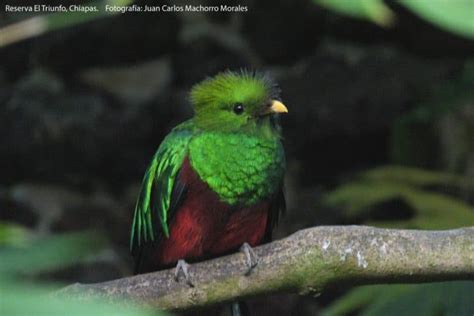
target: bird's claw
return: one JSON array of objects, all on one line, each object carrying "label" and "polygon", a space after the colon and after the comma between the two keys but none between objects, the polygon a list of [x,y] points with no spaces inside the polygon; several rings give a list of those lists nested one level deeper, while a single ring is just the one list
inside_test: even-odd
[{"label": "bird's claw", "polygon": [[246,242],[241,246],[240,251],[245,254],[246,258],[247,271],[245,273],[246,276],[250,275],[252,271],[257,265],[259,260],[257,255],[255,253],[251,246]]},{"label": "bird's claw", "polygon": [[192,283],[190,275],[188,270],[190,265],[184,260],[182,258],[180,261],[179,259],[175,269],[175,281],[179,283],[180,281],[180,275],[183,274],[186,282],[190,287],[194,287],[194,284]]}]

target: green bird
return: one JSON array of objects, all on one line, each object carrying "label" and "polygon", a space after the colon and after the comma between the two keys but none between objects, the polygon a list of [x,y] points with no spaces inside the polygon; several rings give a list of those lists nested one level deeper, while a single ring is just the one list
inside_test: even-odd
[{"label": "green bird", "polygon": [[180,124],[169,133],[160,145],[145,174],[134,214],[131,236],[131,247],[135,260],[135,273],[143,273],[176,265],[176,279],[183,273],[190,285],[187,262],[191,262],[224,255],[241,249],[247,256],[248,274],[258,261],[252,248],[271,239],[271,232],[285,206],[282,187],[285,168],[285,157],[277,114],[289,112],[279,99],[279,90],[276,84],[265,75],[246,71],[234,72],[226,71],[197,84],[191,89],[190,98],[195,113],[193,118]]}]

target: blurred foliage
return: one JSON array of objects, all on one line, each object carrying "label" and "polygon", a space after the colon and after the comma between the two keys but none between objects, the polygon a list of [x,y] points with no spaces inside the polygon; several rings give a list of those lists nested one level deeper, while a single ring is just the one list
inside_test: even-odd
[{"label": "blurred foliage", "polygon": [[387,167],[380,167],[363,173],[362,176],[367,179],[373,181],[391,181],[391,182],[411,185],[426,188],[437,186],[452,187],[458,188],[461,191],[474,190],[474,183],[470,178],[447,172],[440,172],[400,166],[391,166]]},{"label": "blurred foliage", "polygon": [[313,0],[318,4],[342,14],[357,18],[366,19],[382,26],[390,26],[393,22],[394,16],[390,9],[384,4],[383,0],[352,0],[354,1],[346,0]]},{"label": "blurred foliage", "polygon": [[[31,232],[26,228],[20,225],[13,223],[0,222],[0,247],[7,246],[12,246],[17,247],[26,246],[31,236]],[[0,250],[1,253],[1,247]]]},{"label": "blurred foliage", "polygon": [[[89,257],[104,249],[106,242],[99,235],[90,233],[71,233],[48,238],[33,239],[29,242],[21,246],[13,247],[7,247],[0,249],[0,255],[3,259],[0,263],[0,274],[30,274],[28,275],[60,269],[82,262]],[[8,224],[4,224],[2,230],[7,230],[1,234],[5,234],[12,231]],[[19,229],[16,225],[13,229]]]},{"label": "blurred foliage", "polygon": [[161,315],[137,308],[120,306],[119,307],[99,301],[88,301],[87,304],[73,299],[69,299],[52,297],[51,292],[55,289],[51,287],[26,285],[15,282],[6,282],[0,284],[0,313],[3,315],[8,315],[12,316],[17,315],[35,315],[62,316],[66,315],[71,316],[82,316],[86,315],[97,316],[108,316],[112,315],[123,316],[132,316]]},{"label": "blurred foliage", "polygon": [[[473,196],[474,190],[474,183],[472,178],[441,172],[437,172],[398,166],[386,166],[363,172],[353,181],[338,188],[327,195],[324,202],[331,207],[342,208],[345,216],[349,221],[361,221],[367,224],[387,227],[429,229],[444,229],[474,225],[474,207],[463,200],[463,197]],[[325,311],[325,315],[345,315],[356,312],[360,315],[449,315],[472,315],[474,311],[474,282],[445,282],[439,283],[416,285],[380,285],[356,287],[329,306]]]},{"label": "blurred foliage", "polygon": [[[474,7],[474,2],[471,0],[454,0],[450,1],[440,0],[401,0],[396,3],[404,6],[415,14],[431,23],[456,34],[469,38],[474,39],[474,21],[473,17]],[[395,18],[394,14],[389,7],[385,5],[383,0],[314,0],[315,3],[342,14],[357,18],[365,19],[382,26],[388,26],[392,25]]]},{"label": "blurred foliage", "polygon": [[473,87],[474,79],[474,60],[466,62],[462,75],[458,78],[433,88],[429,93],[430,97],[396,121],[392,131],[392,147],[391,151],[392,161],[397,164],[421,167],[445,167],[452,172],[465,172],[471,159],[474,159],[474,149],[472,139],[474,139],[474,91]]},{"label": "blurred foliage", "polygon": [[357,315],[368,316],[382,315],[387,316],[395,316],[402,315],[407,316],[432,315],[455,316],[468,316],[474,314],[474,282],[461,281],[457,282],[448,282],[417,285],[381,285],[363,286],[353,289],[342,298],[334,302],[323,314],[325,316],[332,316],[347,315],[355,311],[362,311]]},{"label": "blurred foliage", "polygon": [[474,1],[470,0],[453,0],[449,1],[443,0],[400,0],[399,3],[403,5],[416,14],[430,22],[442,28],[462,36],[469,38],[474,39]]},{"label": "blurred foliage", "polygon": [[42,238],[36,237],[27,229],[15,224],[0,223],[0,255],[1,259],[0,266],[0,315],[116,315],[125,316],[158,315],[148,310],[111,304],[98,300],[84,304],[71,298],[57,298],[50,295],[56,289],[62,285],[52,285],[40,283],[32,278],[36,273],[49,272],[83,262],[102,251],[107,244],[101,236],[91,233],[73,233]]},{"label": "blurred foliage", "polygon": [[[392,166],[378,168],[362,174],[354,181],[343,185],[329,194],[324,201],[327,205],[343,209],[343,216],[350,222],[363,220],[366,224],[388,227],[399,227],[425,229],[445,229],[474,224],[474,208],[460,199],[449,195],[428,190],[433,187],[456,192],[461,195],[474,191],[471,179],[446,173],[428,171],[411,168]],[[401,212],[406,214],[402,219],[396,218]]]}]

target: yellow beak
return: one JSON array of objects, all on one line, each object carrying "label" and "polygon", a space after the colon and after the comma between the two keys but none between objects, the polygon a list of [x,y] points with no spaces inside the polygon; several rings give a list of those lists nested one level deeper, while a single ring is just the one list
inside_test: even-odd
[{"label": "yellow beak", "polygon": [[282,102],[275,100],[273,100],[270,107],[268,109],[267,113],[288,113],[288,109],[287,108]]}]

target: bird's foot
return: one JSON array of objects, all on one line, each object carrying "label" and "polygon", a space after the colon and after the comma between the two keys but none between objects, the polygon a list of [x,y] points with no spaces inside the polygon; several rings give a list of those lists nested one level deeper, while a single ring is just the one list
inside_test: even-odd
[{"label": "bird's foot", "polygon": [[185,260],[181,259],[180,261],[179,259],[175,269],[175,281],[179,283],[180,281],[180,275],[182,274],[184,277],[186,282],[190,287],[194,287],[194,284],[192,283],[190,275],[188,270],[190,266]]},{"label": "bird's foot", "polygon": [[255,253],[251,246],[246,242],[241,246],[240,251],[244,253],[246,257],[246,260],[247,270],[245,274],[246,276],[250,275],[252,271],[257,265],[259,260],[257,255]]}]

